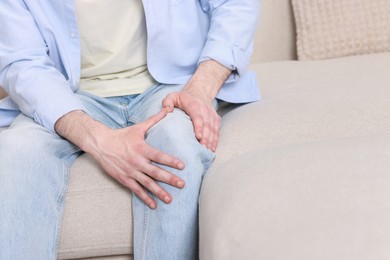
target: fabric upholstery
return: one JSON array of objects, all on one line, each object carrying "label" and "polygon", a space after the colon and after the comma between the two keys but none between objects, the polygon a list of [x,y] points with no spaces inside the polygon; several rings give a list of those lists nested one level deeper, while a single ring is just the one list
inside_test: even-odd
[{"label": "fabric upholstery", "polygon": [[298,38],[297,42],[298,52],[298,56],[300,60],[308,60],[330,58],[353,55],[366,54],[390,51],[390,0],[301,0],[292,0],[295,17]]},{"label": "fabric upholstery", "polygon": [[[294,154],[293,147],[302,147],[306,144],[314,143],[331,150],[333,146],[342,151],[349,148],[345,140],[346,146],[338,146],[336,141],[371,136],[385,135],[390,128],[390,75],[388,71],[390,64],[390,53],[351,57],[339,59],[305,62],[289,61],[253,64],[252,69],[257,72],[260,83],[263,101],[241,106],[227,106],[222,103],[220,112],[223,116],[222,126],[217,158],[206,177],[201,197],[201,249],[206,259],[223,259],[209,257],[207,252],[211,252],[217,240],[215,235],[225,229],[230,233],[233,227],[238,236],[242,236],[238,226],[231,226],[219,221],[220,214],[238,218],[245,209],[238,206],[231,207],[228,199],[223,204],[217,199],[224,194],[229,199],[227,184],[239,197],[247,190],[245,186],[238,186],[233,179],[225,179],[226,170],[225,165],[231,165],[232,169],[241,166],[240,174],[253,174],[265,164],[260,158],[270,151],[275,151],[272,160],[276,162],[277,153],[282,153],[284,148],[289,149],[289,153]],[[67,198],[60,243],[59,259],[67,259],[91,256],[127,254],[132,254],[131,194],[103,173],[90,157],[83,155],[73,166]],[[315,148],[300,148],[303,154],[314,153]],[[304,188],[311,194],[317,186],[308,186]],[[261,219],[264,215],[260,214],[256,216],[262,224],[267,219]],[[259,157],[250,157],[251,152],[260,153]],[[221,251],[228,251],[234,246],[230,244]],[[383,201],[378,201],[379,208],[385,205]],[[279,222],[282,226],[290,223]],[[355,145],[360,141],[350,141]],[[335,143],[327,146],[326,142]],[[258,191],[262,190],[263,186],[259,186]],[[221,174],[224,181],[220,182]]]},{"label": "fabric upholstery", "polygon": [[319,142],[282,146],[266,149],[260,149],[238,156],[223,164],[217,164],[213,171],[206,177],[200,204],[200,218],[201,222],[200,235],[200,259],[227,260],[241,259],[306,260],[314,259],[318,260],[341,259],[345,260],[390,259],[390,233],[390,198],[389,193],[390,177],[389,173],[390,161],[390,134],[385,135],[362,136]]},{"label": "fabric upholstery", "polygon": [[66,198],[58,255],[58,259],[71,259],[75,258],[129,254],[133,253],[132,223],[131,194],[129,190],[123,187],[117,182],[102,171],[93,159],[86,155],[82,155],[73,166],[69,182],[69,186]]},{"label": "fabric upholstery", "polygon": [[255,39],[255,48],[252,57],[252,63],[257,62],[284,60],[295,60],[297,55],[296,54],[295,32],[293,15],[290,0],[259,0],[261,3],[260,13],[257,32]]},{"label": "fabric upholstery", "polygon": [[390,259],[390,236],[386,230],[390,229],[389,192],[390,179],[388,175],[390,150],[390,75],[390,53],[310,62],[287,61],[253,65],[259,76],[263,98],[260,102],[226,109],[224,113],[217,159],[205,177],[200,200],[200,243],[201,259],[290,259],[294,260],[309,259]]},{"label": "fabric upholstery", "polygon": [[242,106],[236,107],[229,112],[224,112],[217,157],[217,163],[222,163],[231,159],[238,155],[257,149],[308,142],[314,142],[354,136],[382,134],[387,133],[390,128],[390,53],[382,54],[366,55],[329,60],[323,60],[306,62],[298,61],[288,61],[254,64],[251,68],[257,72],[262,96],[262,101]]}]

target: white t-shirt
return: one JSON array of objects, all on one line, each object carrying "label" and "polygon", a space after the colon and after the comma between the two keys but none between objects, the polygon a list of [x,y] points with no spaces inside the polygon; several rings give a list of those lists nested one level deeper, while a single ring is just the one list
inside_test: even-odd
[{"label": "white t-shirt", "polygon": [[149,87],[156,83],[148,71],[146,63],[146,27],[143,6],[141,0],[76,0],[77,15],[81,41],[81,73],[80,90],[85,91],[103,97],[108,97],[142,93]]}]

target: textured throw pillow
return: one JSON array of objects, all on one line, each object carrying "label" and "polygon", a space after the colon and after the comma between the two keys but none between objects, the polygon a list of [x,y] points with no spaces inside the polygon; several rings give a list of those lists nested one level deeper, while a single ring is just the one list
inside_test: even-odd
[{"label": "textured throw pillow", "polygon": [[366,54],[390,51],[390,0],[292,0],[297,33],[297,44],[298,58],[301,60],[311,60],[331,58],[353,55]]}]

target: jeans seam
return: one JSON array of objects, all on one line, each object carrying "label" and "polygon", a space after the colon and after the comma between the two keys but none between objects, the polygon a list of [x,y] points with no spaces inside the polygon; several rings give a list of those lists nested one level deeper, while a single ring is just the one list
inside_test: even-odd
[{"label": "jeans seam", "polygon": [[70,165],[64,162],[63,163],[64,168],[63,175],[63,184],[61,188],[61,191],[57,199],[57,202],[58,206],[62,206],[59,204],[62,204],[65,198],[65,195],[67,190],[68,182],[67,184],[69,177]]},{"label": "jeans seam", "polygon": [[64,203],[65,195],[67,191],[69,175],[70,175],[70,165],[64,162],[63,163],[63,167],[64,165],[63,172],[63,185],[61,189],[61,191],[57,199],[57,205],[58,213],[56,224],[54,237],[53,256],[55,256],[55,260],[56,259],[58,248],[60,237],[61,224],[64,208]]},{"label": "jeans seam", "polygon": [[148,233],[149,221],[149,210],[145,204],[144,207],[144,222],[142,235],[141,248],[141,260],[145,260],[146,258],[146,242]]}]

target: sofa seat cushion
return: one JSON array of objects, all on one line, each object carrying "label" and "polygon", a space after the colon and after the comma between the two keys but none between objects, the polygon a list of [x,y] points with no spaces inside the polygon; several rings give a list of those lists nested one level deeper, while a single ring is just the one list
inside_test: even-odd
[{"label": "sofa seat cushion", "polygon": [[306,260],[310,259],[323,260],[333,259],[356,260],[374,259],[379,260],[390,259],[390,194],[390,134],[382,135],[364,136],[319,142],[295,144],[270,148],[261,148],[236,157],[226,163],[217,165],[205,178],[200,201],[200,259],[226,260],[241,259]]},{"label": "sofa seat cushion", "polygon": [[218,150],[215,164],[223,163],[240,154],[260,148],[267,148],[302,143],[322,141],[357,136],[388,133],[390,129],[390,53],[358,56],[330,60],[310,61],[290,61],[254,64],[251,68],[256,71],[262,97],[261,101],[241,106],[229,106],[224,110]]},{"label": "sofa seat cushion", "polygon": [[200,200],[200,241],[201,259],[355,259],[390,259],[390,236],[387,231],[390,227],[390,179],[389,175],[390,159],[390,53],[308,62],[280,62],[256,64],[251,67],[257,72],[263,99],[258,102],[242,106],[230,106],[225,109],[216,160],[205,177]]},{"label": "sofa seat cushion", "polygon": [[66,199],[58,255],[58,259],[72,259],[88,257],[133,254],[131,192],[122,186],[112,178],[105,174],[92,158],[85,154],[78,158],[72,167]]}]

